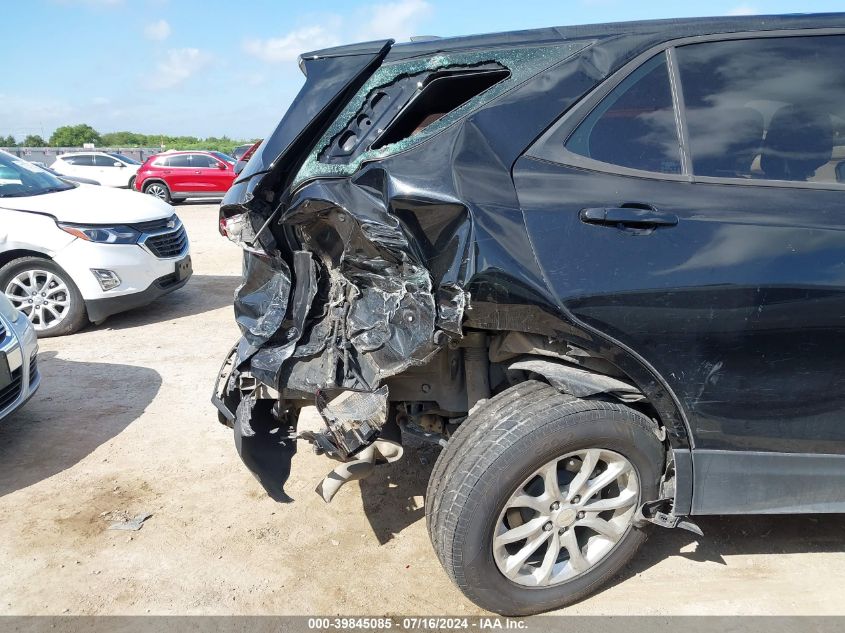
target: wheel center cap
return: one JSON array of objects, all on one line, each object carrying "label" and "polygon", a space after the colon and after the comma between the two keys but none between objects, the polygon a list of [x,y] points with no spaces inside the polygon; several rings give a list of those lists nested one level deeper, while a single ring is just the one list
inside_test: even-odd
[{"label": "wheel center cap", "polygon": [[570,508],[566,508],[559,511],[555,518],[555,522],[558,527],[568,527],[572,525],[576,520],[577,514],[575,510]]}]

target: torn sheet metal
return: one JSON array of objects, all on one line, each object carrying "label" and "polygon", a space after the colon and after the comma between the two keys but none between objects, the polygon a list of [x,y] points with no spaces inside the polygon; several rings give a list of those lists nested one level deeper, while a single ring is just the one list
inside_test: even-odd
[{"label": "torn sheet metal", "polygon": [[[342,64],[334,54],[305,60],[309,79],[291,111],[315,113],[313,120],[297,115],[289,130],[283,124],[256,155],[221,204],[221,228],[244,249],[244,282],[237,292],[234,311],[243,336],[217,399],[230,412],[241,457],[275,496],[281,495],[296,443],[274,429],[290,427],[287,421],[261,393],[276,393],[280,403],[306,403],[322,390],[378,392],[387,379],[424,365],[450,344],[458,345],[467,330],[526,333],[552,340],[576,339],[580,349],[594,351],[602,344],[569,320],[539,268],[512,177],[512,167],[528,146],[574,103],[623,62],[630,51],[614,54],[592,49],[595,39],[557,39],[524,45],[437,51],[384,63],[385,45],[381,42],[356,53],[361,59]],[[448,77],[480,78],[482,89],[446,113],[435,108],[406,136],[380,145],[381,131],[389,129],[390,118],[372,103],[380,91],[392,95],[392,112],[408,111],[427,86]],[[375,132],[358,135],[367,120],[379,123]],[[346,144],[343,135],[355,131],[356,139]],[[357,441],[365,443],[377,436],[364,433]],[[355,457],[355,448],[333,451]],[[282,148],[270,160],[270,147]],[[618,393],[631,393],[614,383]],[[309,93],[316,103],[309,109]]]},{"label": "torn sheet metal", "polygon": [[[294,185],[315,177],[351,175],[366,161],[379,159],[407,149],[422,142],[551,65],[575,54],[589,45],[590,41],[580,41],[550,46],[517,48],[492,51],[474,51],[438,54],[430,57],[410,59],[383,65],[375,72],[350,102],[317,144],[318,151],[310,155],[295,178]],[[411,75],[448,68],[477,66],[482,64],[498,64],[510,71],[510,75],[491,88],[450,112],[415,135],[388,145],[359,153],[346,163],[323,163],[318,158],[364,106],[382,88],[388,86],[402,76]]]},{"label": "torn sheet metal", "polygon": [[547,379],[552,386],[561,391],[579,398],[584,398],[600,394],[610,394],[626,402],[636,402],[644,399],[643,394],[634,386],[624,381],[567,364],[541,359],[525,359],[509,364],[508,369],[525,371],[540,375]]}]

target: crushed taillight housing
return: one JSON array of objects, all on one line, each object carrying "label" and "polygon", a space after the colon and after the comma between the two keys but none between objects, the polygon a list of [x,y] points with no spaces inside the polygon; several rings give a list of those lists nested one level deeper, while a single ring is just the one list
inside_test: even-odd
[{"label": "crushed taillight housing", "polygon": [[221,217],[219,223],[219,231],[221,235],[238,244],[242,243],[244,227],[248,225],[246,212],[228,217]]}]

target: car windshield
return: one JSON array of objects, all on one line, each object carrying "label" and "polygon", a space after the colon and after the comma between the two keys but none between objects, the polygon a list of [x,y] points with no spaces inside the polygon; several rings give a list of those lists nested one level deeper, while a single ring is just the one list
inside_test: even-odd
[{"label": "car windshield", "polygon": [[217,158],[226,162],[230,164],[234,164],[235,162],[234,158],[228,155],[221,152],[215,151],[210,153]]},{"label": "car windshield", "polygon": [[109,155],[125,163],[132,165],[140,165],[141,163],[134,159],[121,154],[112,152]]},{"label": "car windshield", "polygon": [[76,186],[61,179],[33,164],[25,160],[0,150],[0,198],[22,197],[33,196],[71,189]]}]

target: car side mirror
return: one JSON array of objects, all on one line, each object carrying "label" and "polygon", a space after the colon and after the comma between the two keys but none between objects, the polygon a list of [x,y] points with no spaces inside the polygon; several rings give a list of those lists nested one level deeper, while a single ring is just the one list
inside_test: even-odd
[{"label": "car side mirror", "polygon": [[223,170],[227,169],[226,168],[226,164],[218,162],[217,165],[218,169]]},{"label": "car side mirror", "polygon": [[116,167],[124,168],[125,166],[122,162],[118,162],[116,161],[112,164]]}]

